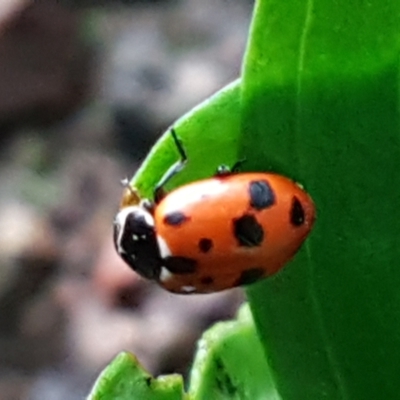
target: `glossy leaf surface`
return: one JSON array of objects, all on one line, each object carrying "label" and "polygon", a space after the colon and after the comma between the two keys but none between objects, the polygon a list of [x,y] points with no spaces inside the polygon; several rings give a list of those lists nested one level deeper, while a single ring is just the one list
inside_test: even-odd
[{"label": "glossy leaf surface", "polygon": [[400,283],[398,238],[400,233],[400,190],[398,175],[400,168],[399,101],[400,5],[399,1],[285,1],[263,0],[258,2],[245,64],[242,86],[243,130],[250,132],[242,142],[242,154],[252,154],[250,167],[254,169],[273,169],[294,178],[304,185],[316,202],[318,215],[314,231],[299,255],[279,275],[252,288],[248,292],[257,323],[280,394],[285,400],[304,399],[360,399],[397,398],[400,387],[397,376],[400,369]]}]

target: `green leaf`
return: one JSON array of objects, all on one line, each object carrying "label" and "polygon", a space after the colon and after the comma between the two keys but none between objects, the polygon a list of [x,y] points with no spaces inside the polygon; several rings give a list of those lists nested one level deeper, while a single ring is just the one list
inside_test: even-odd
[{"label": "green leaf", "polygon": [[311,0],[303,1],[260,0],[257,4],[245,61],[242,86],[243,128],[248,134],[243,138],[241,151],[249,160],[248,168],[279,171],[302,183],[315,200],[318,213],[316,226],[300,254],[278,275],[249,289],[248,293],[257,326],[280,394],[284,400],[299,399],[393,399],[399,397],[400,343],[400,248],[398,244],[400,229],[400,168],[399,101],[400,1]]},{"label": "green leaf", "polygon": [[[172,183],[174,187],[186,182],[201,178],[208,177],[214,174],[218,166],[222,164],[232,165],[237,161],[238,145],[240,130],[240,90],[239,81],[235,81],[190,111],[174,123],[174,127],[179,137],[182,141],[188,154],[188,166],[174,178]],[[163,174],[179,157],[169,131],[167,131],[154,146],[146,159],[131,181],[131,185],[137,188],[141,195],[152,198],[152,190]]]},{"label": "green leaf", "polygon": [[260,342],[255,332],[254,325],[248,306],[241,308],[238,319],[234,321],[219,323],[207,331],[199,342],[197,354],[192,370],[189,393],[192,399],[201,400],[281,400],[274,387]]},{"label": "green leaf", "polygon": [[154,378],[141,366],[134,355],[127,353],[120,353],[102,373],[95,384],[87,400],[190,400],[281,400],[275,389],[254,325],[248,305],[244,305],[240,311],[237,319],[229,322],[218,323],[204,334],[198,345],[197,355],[191,371],[191,377],[188,395],[183,392],[182,377],[176,374]]},{"label": "green leaf", "polygon": [[183,392],[183,384],[181,375],[171,375],[155,379],[141,367],[134,355],[127,353],[120,353],[102,373],[96,382],[87,400],[130,400],[134,399],[139,400],[181,400],[186,398]]}]

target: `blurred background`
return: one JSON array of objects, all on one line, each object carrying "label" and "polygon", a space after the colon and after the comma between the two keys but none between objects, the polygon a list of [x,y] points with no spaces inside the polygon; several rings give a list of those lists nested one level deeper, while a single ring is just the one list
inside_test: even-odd
[{"label": "blurred background", "polygon": [[112,244],[112,221],[118,206],[122,190],[120,180],[133,174],[158,136],[177,118],[211,94],[238,77],[253,4],[251,0],[150,0],[146,1],[24,0],[0,0],[0,400],[71,400],[84,398],[100,372],[121,349],[134,352],[149,371],[155,375],[176,372],[187,374],[192,359],[196,341],[204,329],[216,321],[232,317],[243,298],[240,289],[213,295],[178,296],[170,294],[139,278],[117,257]]}]

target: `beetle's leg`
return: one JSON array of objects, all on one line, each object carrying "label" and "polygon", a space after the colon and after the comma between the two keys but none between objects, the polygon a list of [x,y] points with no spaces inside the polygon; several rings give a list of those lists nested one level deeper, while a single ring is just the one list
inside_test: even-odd
[{"label": "beetle's leg", "polygon": [[229,176],[233,174],[239,173],[242,165],[246,160],[245,158],[242,159],[237,161],[232,167],[228,167],[227,165],[219,165],[216,171],[214,176],[219,177]]}]

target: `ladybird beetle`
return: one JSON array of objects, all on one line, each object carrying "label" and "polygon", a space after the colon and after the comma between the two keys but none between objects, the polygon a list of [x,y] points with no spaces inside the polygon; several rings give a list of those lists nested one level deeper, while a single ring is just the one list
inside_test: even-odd
[{"label": "ladybird beetle", "polygon": [[171,134],[181,158],[169,168],[154,189],[154,200],[141,199],[136,190],[127,183],[119,212],[114,221],[114,241],[117,252],[130,267],[144,277],[155,281],[167,290],[176,293],[208,293],[251,283],[275,273],[294,256],[312,228],[315,216],[315,209],[312,199],[298,184],[281,175],[261,172],[241,173],[237,171],[242,161],[236,163],[232,169],[220,165],[214,177],[184,185],[167,194],[164,190],[165,184],[185,166],[187,159],[185,149],[172,128]]}]

